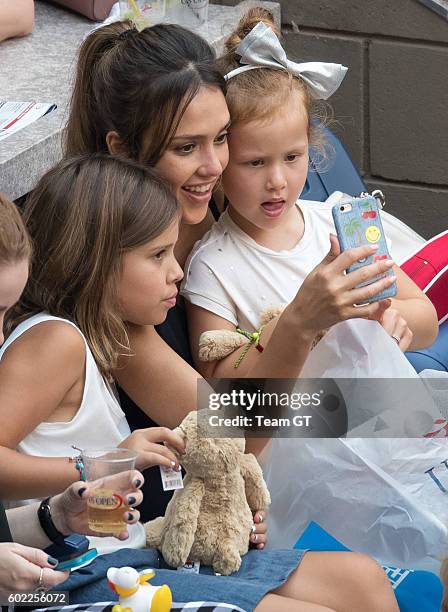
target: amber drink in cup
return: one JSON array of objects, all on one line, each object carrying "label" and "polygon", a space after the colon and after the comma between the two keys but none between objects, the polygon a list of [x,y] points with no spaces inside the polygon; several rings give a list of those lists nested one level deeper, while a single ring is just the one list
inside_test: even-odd
[{"label": "amber drink in cup", "polygon": [[123,478],[120,482],[120,486],[113,489],[101,487],[96,488],[90,492],[87,502],[88,520],[89,527],[92,531],[105,534],[118,535],[125,530],[126,524],[123,517],[124,513],[128,508],[125,497],[126,491],[129,491],[132,485],[132,473],[135,467],[137,453],[127,449],[119,448],[111,448],[88,451],[83,451],[81,455],[85,470],[86,480],[90,482],[115,474],[125,472],[129,473],[129,478]]}]

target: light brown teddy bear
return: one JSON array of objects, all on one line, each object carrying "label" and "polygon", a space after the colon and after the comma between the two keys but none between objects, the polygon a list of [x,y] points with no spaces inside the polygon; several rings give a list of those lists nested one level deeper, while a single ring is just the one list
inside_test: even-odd
[{"label": "light brown teddy bear", "polygon": [[175,568],[184,565],[188,559],[212,566],[215,571],[223,575],[228,575],[240,569],[241,558],[248,550],[249,538],[253,524],[253,511],[266,509],[270,502],[270,495],[263,478],[261,469],[253,454],[245,454],[245,438],[208,438],[198,435],[198,413],[194,410],[185,418],[179,428],[185,434],[186,452],[180,459],[187,473],[184,479],[184,489],[177,489],[167,508],[165,515],[145,524],[148,547],[158,548],[169,565]]}]

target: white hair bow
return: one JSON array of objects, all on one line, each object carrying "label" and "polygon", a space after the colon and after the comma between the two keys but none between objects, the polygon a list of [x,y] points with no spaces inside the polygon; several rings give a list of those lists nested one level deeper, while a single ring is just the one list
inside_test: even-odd
[{"label": "white hair bow", "polygon": [[340,64],[317,62],[298,63],[288,60],[285,51],[273,30],[260,21],[240,43],[235,52],[241,56],[240,61],[243,65],[229,72],[223,77],[227,80],[245,71],[263,67],[281,69],[303,79],[309,87],[312,96],[316,99],[328,99],[339,87],[347,72],[348,68]]}]

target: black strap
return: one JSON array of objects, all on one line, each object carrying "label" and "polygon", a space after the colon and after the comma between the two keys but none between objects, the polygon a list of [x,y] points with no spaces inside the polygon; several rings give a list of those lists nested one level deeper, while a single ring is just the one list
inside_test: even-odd
[{"label": "black strap", "polygon": [[50,497],[48,497],[42,501],[37,512],[40,525],[47,536],[51,542],[61,545],[63,545],[65,536],[57,529],[53,522],[51,514]]}]

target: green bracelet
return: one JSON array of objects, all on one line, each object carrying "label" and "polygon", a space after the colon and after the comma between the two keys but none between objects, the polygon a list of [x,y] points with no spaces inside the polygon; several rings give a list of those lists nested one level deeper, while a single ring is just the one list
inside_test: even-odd
[{"label": "green bracelet", "polygon": [[260,353],[263,352],[264,348],[260,343],[260,340],[264,326],[261,326],[259,330],[255,332],[248,332],[239,328],[235,328],[237,332],[242,335],[249,339],[249,341],[246,345],[243,351],[234,364],[233,368],[237,369],[247,354],[253,344]]}]

